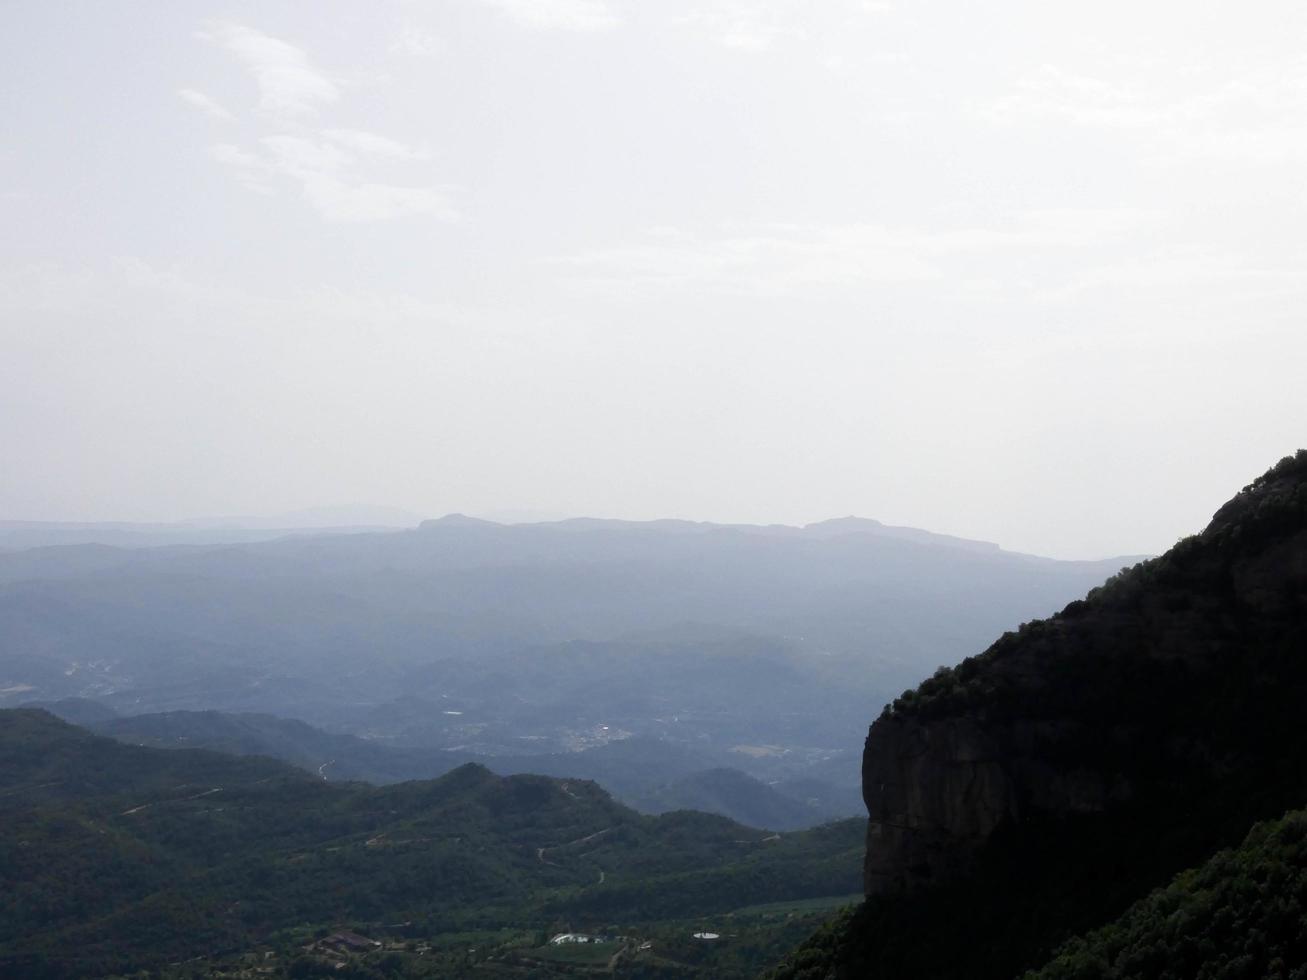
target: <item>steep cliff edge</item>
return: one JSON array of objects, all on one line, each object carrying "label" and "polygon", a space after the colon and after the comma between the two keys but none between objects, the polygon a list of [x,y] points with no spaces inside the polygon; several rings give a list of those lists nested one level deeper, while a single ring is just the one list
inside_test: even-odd
[{"label": "steep cliff edge", "polygon": [[1126,570],[1053,617],[1006,634],[983,653],[932,677],[888,706],[870,729],[864,754],[863,791],[870,818],[864,872],[868,900],[846,924],[823,935],[778,973],[780,977],[1009,978],[1043,962],[1058,942],[1108,921],[1172,875],[1241,840],[1253,823],[1307,804],[1307,452],[1299,450],[1247,487],[1218,511],[1207,528],[1159,557]]},{"label": "steep cliff edge", "polygon": [[[894,703],[871,728],[864,753],[863,786],[870,817],[865,875],[868,895],[911,889],[964,870],[976,851],[1001,828],[1035,820],[1100,813],[1161,794],[1197,794],[1240,783],[1241,777],[1303,747],[1299,720],[1307,688],[1307,453],[1288,458],[1221,508],[1203,533],[1122,574],[1054,617],[1006,635],[983,654],[942,672]],[[1283,786],[1287,806],[1307,802],[1307,786],[1290,779]]]}]

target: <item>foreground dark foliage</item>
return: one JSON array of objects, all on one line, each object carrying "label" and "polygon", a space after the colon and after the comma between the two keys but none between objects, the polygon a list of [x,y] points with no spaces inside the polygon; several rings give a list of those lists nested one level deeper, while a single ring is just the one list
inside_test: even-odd
[{"label": "foreground dark foliage", "polygon": [[[1301,721],[1307,696],[1307,452],[1298,452],[1255,481],[1217,512],[1208,528],[1160,557],[1123,572],[1059,614],[1006,635],[983,654],[939,673],[889,706],[878,726],[889,732],[911,729],[926,746],[935,732],[972,731],[1005,789],[1003,821],[984,838],[939,836],[933,854],[945,854],[933,867],[903,869],[906,888],[867,901],[843,925],[823,931],[781,969],[777,977],[1005,980],[1041,965],[1068,939],[1108,922],[1178,873],[1241,841],[1255,822],[1275,818],[1307,801],[1307,743]],[[1229,929],[1224,959],[1197,960],[1190,946],[1179,972],[1098,972],[1083,958],[1072,961],[1081,972],[1048,976],[1288,976],[1303,960],[1247,968],[1271,971],[1239,973],[1230,965],[1266,939],[1249,920],[1214,917],[1213,929]]]}]

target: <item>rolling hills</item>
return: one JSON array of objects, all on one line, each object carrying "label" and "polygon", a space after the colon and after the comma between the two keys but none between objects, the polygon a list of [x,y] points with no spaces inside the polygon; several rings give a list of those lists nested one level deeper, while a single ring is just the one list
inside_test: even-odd
[{"label": "rolling hills", "polygon": [[[858,750],[867,708],[1021,620],[1058,608],[1120,567],[1119,561],[1062,562],[1007,552],[994,545],[851,518],[797,527],[582,520],[514,526],[451,516],[406,530],[293,536],[274,540],[127,548],[91,543],[0,553],[0,707],[78,699],[142,721],[116,721],[121,736],[152,744],[198,745],[275,755],[333,778],[381,782],[430,777],[472,760],[501,773],[528,772],[597,780],[621,799],[653,808],[691,804],[791,826],[860,811]],[[729,801],[686,778],[712,769],[735,769],[749,777]],[[242,717],[237,731],[221,731],[207,711]]]},{"label": "rolling hills", "polygon": [[32,703],[22,707],[45,709],[65,720],[129,744],[166,748],[198,748],[238,755],[259,755],[279,759],[330,781],[361,781],[380,784],[437,777],[461,765],[476,763],[501,775],[534,774],[596,781],[623,803],[647,814],[690,808],[723,815],[747,825],[775,830],[803,829],[861,813],[862,801],[833,783],[813,777],[770,785],[733,768],[701,769],[707,760],[728,758],[640,736],[609,742],[580,752],[509,756],[482,756],[466,752],[399,746],[323,731],[300,721],[253,713],[177,712],[120,716],[96,702],[79,699]]},{"label": "rolling hills", "polygon": [[[447,950],[422,960],[423,976],[464,976],[484,961],[490,975],[519,961],[544,933],[580,930],[649,938],[687,918],[729,922],[731,911],[762,902],[788,902],[847,894],[855,888],[861,821],[847,821],[788,836],[753,830],[717,816],[683,811],[650,818],[617,804],[594,783],[533,776],[498,777],[478,765],[465,765],[439,779],[381,787],[328,783],[277,761],[196,750],[164,750],[131,746],[84,732],[39,710],[5,710],[0,719],[0,975],[32,977],[105,976],[200,959],[206,970],[260,949],[284,969],[294,960],[333,962],[305,950],[334,930],[347,929],[388,945],[400,961],[414,959],[405,943]],[[734,943],[715,967],[662,956],[657,967],[666,976],[745,975],[759,963],[735,963],[743,947]],[[749,942],[760,942],[785,923],[746,927]],[[498,939],[467,940],[468,932]]]}]

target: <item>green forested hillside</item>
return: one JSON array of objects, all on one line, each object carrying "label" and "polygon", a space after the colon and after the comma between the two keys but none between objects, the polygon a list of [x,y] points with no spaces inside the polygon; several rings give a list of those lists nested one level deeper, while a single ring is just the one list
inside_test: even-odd
[{"label": "green forested hillside", "polygon": [[377,784],[438,777],[464,763],[476,762],[501,775],[527,773],[596,781],[623,803],[647,814],[685,808],[720,814],[744,824],[778,830],[802,829],[865,812],[858,790],[817,778],[764,782],[735,769],[712,763],[742,758],[641,736],[614,740],[584,751],[525,755],[479,755],[469,752],[395,745],[322,730],[300,721],[261,714],[181,711],[120,717],[85,699],[32,704],[70,722],[129,744],[166,748],[202,748],[236,755],[262,755],[282,760],[332,781],[362,781]]},{"label": "green forested hillside", "polygon": [[1249,977],[1300,980],[1307,976],[1307,811],[1294,811],[1280,820],[1257,825],[1238,848],[1220,852],[1199,868],[1181,873],[1170,886],[1153,892],[1110,925],[1066,944],[1049,964],[1025,975],[1025,980],[1173,980],[1200,977],[1204,980],[1244,980]]},{"label": "green forested hillside", "polygon": [[[474,969],[508,968],[549,931],[590,930],[625,936],[674,930],[637,957],[660,976],[743,975],[761,963],[742,955],[743,943],[720,947],[720,965],[694,966],[701,949],[655,963],[652,952],[689,933],[673,923],[707,916],[718,922],[743,906],[847,894],[856,890],[862,821],[850,821],[803,833],[776,836],[709,815],[683,812],[648,818],[617,804],[593,783],[532,776],[499,777],[478,766],[465,766],[438,780],[377,787],[327,783],[272,760],[134,747],[87,734],[38,711],[0,711],[0,976],[103,976],[201,959],[206,968],[255,949],[270,952],[276,969],[315,969],[331,961],[305,949],[317,934],[346,927],[392,945],[394,975],[461,976]],[[784,922],[744,929],[759,950]],[[436,950],[420,957],[405,955],[405,942]]]}]

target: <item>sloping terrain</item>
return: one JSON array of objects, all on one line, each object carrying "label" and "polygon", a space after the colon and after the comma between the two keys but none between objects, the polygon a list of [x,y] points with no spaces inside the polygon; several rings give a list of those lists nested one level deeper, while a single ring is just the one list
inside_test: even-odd
[{"label": "sloping terrain", "polygon": [[646,814],[689,809],[719,814],[747,825],[777,830],[802,829],[862,813],[861,801],[838,785],[815,778],[794,780],[772,786],[730,767],[701,768],[727,756],[683,748],[668,742],[641,737],[613,741],[581,752],[515,756],[480,756],[465,752],[395,746],[317,729],[302,722],[257,713],[173,712],[118,717],[96,702],[70,699],[22,706],[43,708],[60,718],[128,744],[165,748],[198,748],[238,755],[260,755],[280,759],[329,781],[362,781],[378,784],[433,778],[473,761],[501,775],[533,774],[597,781],[618,800]]},{"label": "sloping terrain", "polygon": [[1298,979],[1307,975],[1307,811],[1299,810],[1278,820],[1257,825],[1236,849],[1222,851],[1199,867],[1180,874],[1171,884],[1148,895],[1110,925],[1067,943],[1047,966],[1025,974],[1025,980],[1078,980],[1089,977],[1115,980],[1196,977],[1212,980],[1275,977]]},{"label": "sloping terrain", "polygon": [[593,783],[532,776],[498,777],[479,766],[464,766],[438,780],[377,787],[329,783],[272,760],[130,746],[86,733],[39,711],[9,710],[0,714],[0,976],[102,976],[199,958],[220,959],[264,943],[292,957],[304,940],[292,937],[345,926],[398,941],[430,942],[468,930],[635,929],[693,915],[720,915],[762,901],[788,901],[847,894],[855,888],[860,820],[790,835],[774,835],[710,815],[684,812],[648,818],[616,803]]},{"label": "sloping terrain", "polygon": [[1111,920],[1174,874],[1241,840],[1255,821],[1277,817],[1307,800],[1307,756],[1302,709],[1307,692],[1307,452],[1298,452],[1258,479],[1218,511],[1207,528],[1162,556],[1123,573],[1053,617],[1005,635],[985,653],[942,671],[889,706],[871,728],[864,753],[863,789],[870,815],[865,864],[866,902],[843,929],[826,932],[779,974],[786,977],[1009,978],[1044,961],[1061,940]]}]

